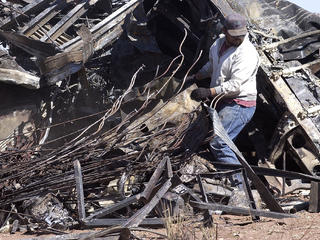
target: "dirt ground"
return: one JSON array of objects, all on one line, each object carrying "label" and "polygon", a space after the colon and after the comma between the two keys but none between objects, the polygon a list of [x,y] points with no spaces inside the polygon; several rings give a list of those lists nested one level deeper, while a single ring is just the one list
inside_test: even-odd
[{"label": "dirt ground", "polygon": [[[180,223],[175,226],[171,226],[170,234],[170,239],[179,239],[183,240],[204,239],[229,240],[238,239],[257,239],[272,240],[277,239],[300,240],[304,239],[313,240],[320,239],[320,213],[300,212],[296,214],[297,218],[279,219],[261,218],[260,221],[254,222],[247,216],[221,215],[222,216],[214,215],[214,227],[210,228],[204,228],[198,223],[192,222],[184,223]],[[36,237],[35,235],[24,235],[20,233],[12,234],[2,234],[0,236],[0,240],[9,240],[26,239]],[[133,232],[135,236],[139,237],[141,239],[161,239],[158,235],[151,233],[138,231],[140,232]],[[152,230],[165,235],[167,230],[163,229]]]}]

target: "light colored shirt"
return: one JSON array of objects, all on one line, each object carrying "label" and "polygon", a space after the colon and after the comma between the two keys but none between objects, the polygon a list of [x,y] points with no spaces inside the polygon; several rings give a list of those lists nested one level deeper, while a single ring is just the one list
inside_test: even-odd
[{"label": "light colored shirt", "polygon": [[260,63],[259,54],[251,42],[250,42],[247,34],[239,47],[231,47],[224,51],[220,57],[219,54],[220,49],[225,40],[225,36],[221,34],[220,38],[215,41],[211,47],[209,53],[209,60],[199,71],[201,78],[211,77],[210,88],[215,88],[217,94],[221,93],[225,93],[227,98],[236,99],[240,99],[246,101],[255,101],[257,96],[256,83],[256,74]]}]

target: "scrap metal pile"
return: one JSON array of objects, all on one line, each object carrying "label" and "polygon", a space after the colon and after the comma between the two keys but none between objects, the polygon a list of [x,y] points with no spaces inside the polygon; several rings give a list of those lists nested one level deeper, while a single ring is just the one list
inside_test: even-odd
[{"label": "scrap metal pile", "polygon": [[[186,216],[203,212],[203,222],[211,224],[213,211],[249,215],[258,221],[260,216],[275,218],[294,217],[291,213],[308,208],[315,213],[319,211],[320,130],[319,113],[320,76],[319,46],[320,17],[305,11],[286,1],[243,1],[190,0],[180,1],[152,0],[138,1],[59,0],[11,1],[0,2],[1,12],[0,37],[2,41],[0,70],[1,92],[4,99],[1,110],[0,197],[0,225],[13,233],[18,230],[59,233],[71,228],[111,227],[99,232],[74,235],[63,235],[61,239],[91,239],[118,233],[121,239],[130,239],[130,230],[140,226],[164,226],[168,216]],[[237,154],[241,165],[232,165],[215,162],[207,147],[213,134],[223,134],[213,112],[207,112],[202,104],[191,99],[189,94],[197,85],[184,80],[189,75],[197,71],[207,60],[209,47],[221,32],[221,20],[232,11],[240,12],[248,17],[250,38],[258,50],[263,62],[257,76],[259,93],[257,111],[252,121],[234,145],[227,140]],[[231,176],[241,172],[244,182],[244,203],[230,203],[238,198]],[[308,200],[289,205],[289,195],[300,189],[308,189]],[[302,16],[307,16],[302,20],[285,23],[286,19],[298,19]]]}]

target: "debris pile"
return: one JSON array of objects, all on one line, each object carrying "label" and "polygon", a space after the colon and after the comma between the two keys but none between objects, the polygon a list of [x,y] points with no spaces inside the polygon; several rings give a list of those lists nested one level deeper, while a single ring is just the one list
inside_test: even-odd
[{"label": "debris pile", "polygon": [[[0,222],[2,229],[9,228],[12,233],[24,230],[60,234],[71,228],[109,227],[101,231],[72,235],[72,239],[92,239],[116,234],[121,239],[130,239],[130,230],[140,226],[158,227],[166,225],[167,217],[204,215],[200,220],[209,225],[213,223],[212,214],[227,213],[249,215],[255,220],[265,217],[276,218],[295,217],[294,212],[307,209],[312,212],[319,212],[320,127],[319,122],[319,36],[320,17],[313,14],[288,30],[287,25],[271,24],[266,12],[281,19],[281,13],[272,1],[254,1],[253,5],[261,11],[252,13],[252,6],[245,1],[190,0],[186,1],[147,0],[113,1],[84,0],[78,1],[43,0],[31,1],[7,1],[0,2],[0,35],[1,43],[0,89],[5,99],[0,117],[1,140],[0,181]],[[224,135],[215,111],[207,111],[204,105],[191,99],[190,92],[197,86],[185,78],[198,70],[206,60],[209,47],[221,32],[221,20],[232,11],[239,11],[248,17],[250,38],[257,48],[262,60],[258,75],[259,93],[257,111],[252,121],[235,144]],[[237,153],[241,166],[215,162],[207,146],[213,134],[219,135]],[[233,174],[242,174],[244,190],[238,191]],[[297,191],[304,189],[304,197],[296,200]],[[63,235],[60,239],[70,239],[71,235]],[[289,6],[287,1],[280,1],[283,6]]]}]

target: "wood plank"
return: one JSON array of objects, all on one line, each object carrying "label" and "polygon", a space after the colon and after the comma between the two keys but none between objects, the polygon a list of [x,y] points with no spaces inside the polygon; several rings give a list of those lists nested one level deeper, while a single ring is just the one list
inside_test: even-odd
[{"label": "wood plank", "polygon": [[172,184],[171,183],[171,179],[170,179],[166,181],[153,198],[152,198],[150,202],[140,209],[123,225],[121,226],[126,227],[135,227],[139,226],[142,221],[153,209],[158,203],[165,193],[168,191]]},{"label": "wood plank", "polygon": [[47,42],[51,40],[55,40],[70,27],[73,23],[77,21],[79,17],[81,17],[87,11],[89,7],[88,3],[93,1],[86,0],[82,0],[81,3],[78,4],[55,25],[51,28],[47,35],[43,36],[40,41]]},{"label": "wood plank", "polygon": [[0,35],[8,41],[30,54],[37,57],[39,59],[43,59],[49,56],[52,56],[60,52],[53,44],[41,42],[41,41],[34,40],[27,37],[19,34],[15,32],[8,32],[0,31]]},{"label": "wood plank", "polygon": [[[243,185],[246,196],[249,201],[250,210],[251,209],[257,209],[256,206],[254,198],[249,184],[247,176],[246,171],[245,169],[242,169]],[[254,221],[255,220],[259,220],[259,216],[253,216]]]},{"label": "wood plank", "polygon": [[75,160],[77,161],[74,161],[74,175],[76,183],[77,200],[78,212],[78,217],[81,222],[85,219],[86,215],[85,212],[84,197],[83,186],[82,173],[80,164],[79,160]]},{"label": "wood plank", "polygon": [[[110,226],[123,225],[129,220],[126,218],[121,218],[123,219],[115,218],[110,218],[108,219],[105,218],[101,219],[92,219],[89,221],[85,222],[85,225],[89,227],[101,227]],[[140,226],[163,226],[165,222],[165,220],[161,218],[146,218],[141,221]]]},{"label": "wood plank", "polygon": [[110,206],[100,210],[92,214],[84,220],[86,221],[86,222],[91,220],[94,218],[100,218],[109,214],[113,212],[128,206],[129,205],[136,202],[140,199],[140,194],[137,194],[123,200]]},{"label": "wood plank", "polygon": [[79,64],[82,63],[83,59],[83,55],[81,51],[73,51],[71,52],[67,52],[59,53],[53,56],[48,57],[41,63],[40,68],[42,74],[46,74],[55,70],[62,68],[68,64],[71,63],[75,63]]},{"label": "wood plank", "polygon": [[[111,14],[102,21],[91,28],[90,31],[92,33],[93,37],[94,40],[97,41],[101,38],[109,31],[114,27],[119,24],[123,23],[124,20],[127,14],[133,10],[141,1],[142,0],[132,0]],[[79,36],[62,45],[61,48],[68,51],[72,49],[78,49],[82,47],[83,45],[82,39]],[[98,46],[99,47],[102,48],[101,44],[94,47],[96,52]]]},{"label": "wood plank", "polygon": [[160,163],[158,165],[156,169],[150,179],[147,185],[141,195],[141,199],[142,199],[146,202],[148,201],[155,186],[157,184],[160,177],[163,171],[168,158],[166,157],[164,157]]},{"label": "wood plank", "polygon": [[[208,203],[208,199],[207,196],[206,191],[202,183],[202,179],[200,175],[197,175],[197,182],[198,182],[202,197],[203,197],[203,201],[206,203]],[[213,216],[213,211],[208,209],[206,209],[204,216],[205,221],[206,221],[205,225],[207,226],[211,226],[211,228],[214,221],[213,220],[212,214]]]},{"label": "wood plank", "polygon": [[34,89],[39,89],[40,86],[39,81],[40,83],[40,78],[36,76],[30,74],[26,72],[22,72],[18,70],[0,68],[0,81],[5,83],[19,85],[23,86],[27,88]]},{"label": "wood plank", "polygon": [[64,2],[60,1],[56,1],[55,3],[48,7],[34,18],[29,22],[25,25],[21,31],[21,33],[28,37],[35,33],[35,32],[41,28],[50,20],[60,12],[66,5]]},{"label": "wood plank", "polygon": [[29,4],[24,7],[20,10],[15,13],[16,15],[13,17],[7,17],[2,23],[0,27],[0,29],[5,30],[9,30],[12,26],[16,25],[16,22],[31,15],[31,14],[36,12],[46,7],[49,3],[53,1],[54,0],[35,0],[31,3]]}]

